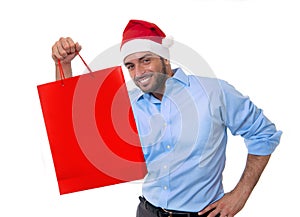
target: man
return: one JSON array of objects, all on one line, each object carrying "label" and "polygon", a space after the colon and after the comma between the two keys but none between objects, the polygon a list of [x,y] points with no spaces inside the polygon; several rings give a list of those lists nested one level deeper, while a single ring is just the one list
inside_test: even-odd
[{"label": "man", "polygon": [[[163,31],[155,24],[140,20],[130,20],[123,33],[123,39],[120,47],[124,63],[138,89],[130,92],[131,102],[147,166],[148,173],[143,184],[143,196],[137,210],[137,217],[172,216],[208,216],[233,217],[242,209],[259,179],[272,153],[279,143],[281,131],[277,131],[275,125],[266,118],[261,110],[256,107],[249,99],[241,94],[226,82],[219,79],[188,75],[180,68],[172,70],[170,62],[169,48],[172,44]],[[248,155],[245,169],[238,183],[232,191],[224,193],[222,183],[222,174],[225,164],[225,154],[227,139],[227,128],[234,135],[240,135],[244,138],[248,151]],[[57,62],[60,60],[66,77],[72,76],[71,61],[76,55],[76,51],[81,51],[81,46],[70,38],[62,38],[52,46],[52,56],[56,64],[56,78],[61,79]]]}]

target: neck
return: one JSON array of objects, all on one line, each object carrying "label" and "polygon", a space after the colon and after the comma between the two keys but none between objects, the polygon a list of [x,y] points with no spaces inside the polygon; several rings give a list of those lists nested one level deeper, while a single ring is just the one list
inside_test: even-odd
[{"label": "neck", "polygon": [[[161,101],[163,97],[165,90],[165,83],[164,85],[161,90],[160,90],[157,92],[150,93],[153,95],[153,96]],[[166,82],[168,78],[172,77],[174,74],[174,73],[170,66],[168,67],[166,67],[166,71],[167,79],[164,81]]]},{"label": "neck", "polygon": [[163,95],[164,94],[158,93],[151,93],[154,97],[161,101],[162,101]]}]

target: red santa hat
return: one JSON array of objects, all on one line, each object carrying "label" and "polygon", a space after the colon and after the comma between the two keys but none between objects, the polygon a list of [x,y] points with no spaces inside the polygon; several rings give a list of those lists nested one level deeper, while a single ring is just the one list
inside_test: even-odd
[{"label": "red santa hat", "polygon": [[156,25],[153,23],[141,20],[130,20],[125,28],[123,33],[123,37],[120,48],[123,60],[129,55],[137,52],[141,52],[148,51],[170,60],[169,48],[173,43],[173,37],[166,37],[165,33]]}]

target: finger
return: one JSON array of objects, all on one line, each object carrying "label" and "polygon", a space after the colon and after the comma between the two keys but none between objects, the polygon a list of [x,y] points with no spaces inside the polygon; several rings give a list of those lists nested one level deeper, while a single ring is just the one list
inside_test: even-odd
[{"label": "finger", "polygon": [[219,212],[221,211],[217,211],[216,209],[212,211],[212,213],[211,211],[207,217],[226,217],[226,215],[223,215]]},{"label": "finger", "polygon": [[[218,217],[234,217],[234,215],[221,213],[219,213],[215,216]],[[207,217],[209,217],[208,215]]]},{"label": "finger", "polygon": [[54,44],[52,47],[52,57],[55,62],[57,62],[57,59],[56,48]]},{"label": "finger", "polygon": [[210,213],[209,214],[207,217],[223,217],[225,216],[221,216],[220,212],[218,212],[215,210]]},{"label": "finger", "polygon": [[78,41],[75,45],[75,48],[77,52],[80,52],[81,48],[82,49],[81,45],[79,45]]},{"label": "finger", "polygon": [[75,54],[76,49],[76,45],[72,39],[73,38],[67,37],[66,39],[67,45],[69,49],[68,48],[69,53],[73,54],[74,52]]},{"label": "finger", "polygon": [[59,42],[56,42],[52,47],[52,57],[55,62],[57,62],[58,59],[62,60],[64,58],[59,51],[58,46]]},{"label": "finger", "polygon": [[71,53],[72,40],[69,38],[60,38],[59,40],[61,48],[64,49],[67,54]]},{"label": "finger", "polygon": [[56,48],[57,58],[60,59],[64,59],[68,54],[67,52],[64,48],[61,43],[57,43]]},{"label": "finger", "polygon": [[214,208],[215,210],[218,204],[218,200],[217,202],[213,203],[206,207],[204,207],[206,208],[202,210],[197,214],[199,215],[203,215],[203,214],[213,210]]},{"label": "finger", "polygon": [[198,212],[198,215],[202,215],[212,210],[213,209],[215,209],[210,207],[210,206],[209,206],[204,209],[200,211],[202,212]]}]

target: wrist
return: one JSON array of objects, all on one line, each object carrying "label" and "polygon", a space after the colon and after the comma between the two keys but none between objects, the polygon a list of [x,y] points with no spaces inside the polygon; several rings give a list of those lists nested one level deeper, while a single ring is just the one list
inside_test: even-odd
[{"label": "wrist", "polygon": [[252,192],[253,188],[246,185],[241,185],[241,183],[239,183],[232,191],[233,195],[234,194],[241,198],[239,199],[246,200],[247,200]]},{"label": "wrist", "polygon": [[[60,61],[60,62],[63,68],[64,67],[71,66],[71,62]],[[55,61],[55,65],[58,66],[59,66],[59,65],[58,61]]]},{"label": "wrist", "polygon": [[[62,74],[63,73],[65,78],[73,77],[72,76],[72,70],[71,63],[69,62],[61,62],[61,69],[58,63],[55,63],[56,71],[56,80],[62,79],[61,78],[61,72]],[[62,70],[62,72],[60,71]]]}]

